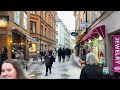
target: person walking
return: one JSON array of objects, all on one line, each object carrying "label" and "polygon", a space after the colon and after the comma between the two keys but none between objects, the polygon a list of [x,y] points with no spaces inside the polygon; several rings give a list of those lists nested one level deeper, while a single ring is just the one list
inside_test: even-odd
[{"label": "person walking", "polygon": [[66,54],[65,49],[64,47],[62,50],[62,56],[63,62],[65,62],[65,58]]},{"label": "person walking", "polygon": [[69,61],[71,53],[71,50],[68,48],[66,48],[65,53],[66,51],[67,60]]},{"label": "person walking", "polygon": [[87,54],[86,59],[86,65],[82,68],[80,76],[80,79],[103,79],[103,75],[102,68],[101,68],[97,65],[97,61],[96,56],[94,53],[91,52]]},{"label": "person walking", "polygon": [[43,55],[43,51],[41,49],[40,53],[40,57],[42,63]]},{"label": "person walking", "polygon": [[44,61],[46,69],[46,73],[45,76],[49,75],[48,74],[48,68],[50,72],[51,75],[51,64],[50,60],[51,56],[50,57],[49,52],[50,51],[46,52],[46,54],[44,58],[46,59]]},{"label": "person walking", "polygon": [[61,46],[58,50],[58,59],[60,63],[61,61],[62,51]]}]

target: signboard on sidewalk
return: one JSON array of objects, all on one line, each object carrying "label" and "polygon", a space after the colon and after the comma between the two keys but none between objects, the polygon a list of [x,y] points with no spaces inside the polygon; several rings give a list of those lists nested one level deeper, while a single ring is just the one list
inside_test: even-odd
[{"label": "signboard on sidewalk", "polygon": [[112,47],[113,53],[113,59],[112,62],[113,60],[112,65],[113,65],[112,70],[114,72],[120,72],[120,35],[113,35],[113,41],[112,39],[113,43]]}]

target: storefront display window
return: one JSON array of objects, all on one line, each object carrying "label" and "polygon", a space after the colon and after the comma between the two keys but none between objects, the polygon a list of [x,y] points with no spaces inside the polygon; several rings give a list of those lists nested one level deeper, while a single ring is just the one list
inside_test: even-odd
[{"label": "storefront display window", "polygon": [[98,49],[99,47],[99,62],[104,65],[106,66],[105,53],[105,46],[103,45],[105,45],[103,40],[99,41],[98,45],[99,45]]},{"label": "storefront display window", "polygon": [[36,44],[32,44],[30,48],[29,49],[30,52],[36,52]]}]

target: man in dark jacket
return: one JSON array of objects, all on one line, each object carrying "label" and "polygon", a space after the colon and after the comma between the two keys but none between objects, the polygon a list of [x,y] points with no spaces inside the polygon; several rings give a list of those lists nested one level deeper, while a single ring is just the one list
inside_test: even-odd
[{"label": "man in dark jacket", "polygon": [[71,50],[68,48],[66,48],[66,52],[65,50],[67,57],[68,61],[69,61],[71,53]]},{"label": "man in dark jacket", "polygon": [[41,49],[40,54],[41,61],[42,63],[43,55],[43,51]]},{"label": "man in dark jacket", "polygon": [[61,46],[58,50],[58,59],[60,63],[61,61],[62,51]]},{"label": "man in dark jacket", "polygon": [[65,49],[64,47],[62,50],[62,56],[63,62],[65,62],[65,58],[66,54]]}]

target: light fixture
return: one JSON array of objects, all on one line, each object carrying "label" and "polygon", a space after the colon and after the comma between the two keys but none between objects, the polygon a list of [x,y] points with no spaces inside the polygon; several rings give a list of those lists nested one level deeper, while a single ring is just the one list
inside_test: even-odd
[{"label": "light fixture", "polygon": [[12,43],[12,40],[9,41]]},{"label": "light fixture", "polygon": [[0,27],[7,27],[8,23],[9,22],[5,19],[7,18],[2,17],[1,19],[0,17]]},{"label": "light fixture", "polygon": [[103,37],[99,36],[99,40],[102,40],[102,38]]},{"label": "light fixture", "polygon": [[91,39],[89,39],[88,43],[91,43]]}]

